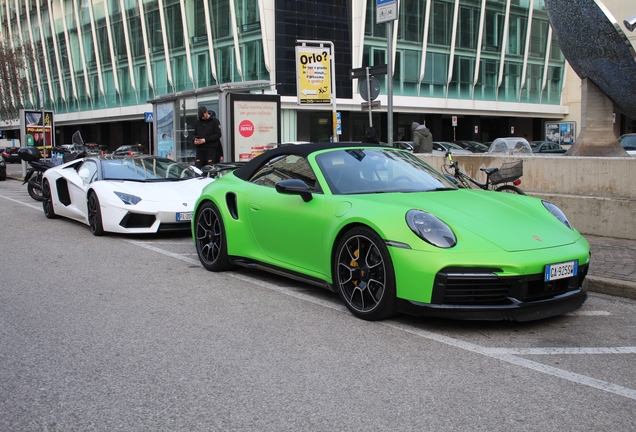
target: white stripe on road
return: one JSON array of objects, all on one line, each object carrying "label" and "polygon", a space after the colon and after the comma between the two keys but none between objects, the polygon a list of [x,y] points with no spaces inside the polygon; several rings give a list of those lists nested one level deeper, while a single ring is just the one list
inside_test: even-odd
[{"label": "white stripe on road", "polygon": [[3,198],[28,207],[33,208],[40,211],[44,211],[42,210],[42,206],[41,204],[38,206],[31,204],[26,203],[22,201],[18,200],[2,195],[0,195],[0,198]]}]

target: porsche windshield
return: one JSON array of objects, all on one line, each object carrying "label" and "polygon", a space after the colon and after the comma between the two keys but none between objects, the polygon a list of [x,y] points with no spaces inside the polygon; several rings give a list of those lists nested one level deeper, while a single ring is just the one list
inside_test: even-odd
[{"label": "porsche windshield", "polygon": [[421,192],[454,189],[457,187],[441,174],[416,156],[405,151],[386,149],[367,149],[359,149],[339,150],[322,153],[316,156],[316,160],[330,188],[334,194],[347,194],[397,192]]},{"label": "porsche windshield", "polygon": [[187,166],[169,159],[159,157],[148,156],[144,157],[134,157],[118,158],[102,160],[103,180],[121,180],[157,182],[158,181],[175,181],[194,178],[198,175]]}]

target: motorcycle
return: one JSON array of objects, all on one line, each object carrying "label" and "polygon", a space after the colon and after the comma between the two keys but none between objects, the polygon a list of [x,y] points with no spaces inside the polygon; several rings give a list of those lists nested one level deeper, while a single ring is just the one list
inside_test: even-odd
[{"label": "motorcycle", "polygon": [[[26,146],[28,147],[21,147],[18,151],[18,155],[20,159],[28,163],[29,167],[26,173],[23,184],[27,184],[27,190],[32,199],[38,201],[44,201],[43,190],[43,184],[44,172],[50,168],[55,167],[56,163],[45,161],[41,161],[42,156],[39,150],[35,147]],[[84,143],[78,130],[71,139],[78,149],[68,159],[66,154],[63,161],[66,162],[86,156],[86,151],[83,149]]]},{"label": "motorcycle", "polygon": [[27,184],[27,190],[32,199],[38,201],[43,201],[42,185],[43,175],[46,170],[56,165],[51,162],[41,161],[41,153],[36,147],[23,147],[18,150],[18,155],[20,159],[28,163],[30,167],[29,167],[25,176],[23,184]]}]

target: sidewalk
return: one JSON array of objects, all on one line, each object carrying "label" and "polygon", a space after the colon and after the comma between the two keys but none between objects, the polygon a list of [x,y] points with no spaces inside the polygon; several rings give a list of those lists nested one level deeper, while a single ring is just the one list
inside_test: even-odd
[{"label": "sidewalk", "polygon": [[636,299],[636,241],[588,235],[584,235],[590,244],[591,261],[587,279],[588,290],[618,296]]},{"label": "sidewalk", "polygon": [[[586,280],[588,290],[605,294],[636,299],[636,241],[595,236],[591,235],[584,235],[590,244],[591,256],[591,262]],[[22,164],[7,164],[7,179],[22,181]]]}]

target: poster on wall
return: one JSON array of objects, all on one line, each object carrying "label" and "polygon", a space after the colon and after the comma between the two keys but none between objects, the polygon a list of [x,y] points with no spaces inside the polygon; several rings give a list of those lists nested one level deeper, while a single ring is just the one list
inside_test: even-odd
[{"label": "poster on wall", "polygon": [[248,94],[230,94],[231,120],[231,136],[234,161],[246,161],[271,148],[275,148],[280,141],[280,95]]},{"label": "poster on wall", "polygon": [[176,153],[174,137],[174,102],[168,102],[170,103],[157,104],[156,120],[157,136],[157,156],[165,157],[176,160]]},{"label": "poster on wall", "polygon": [[44,144],[46,144],[46,157],[50,156],[50,148],[56,144],[53,143],[54,129],[53,111],[44,111],[44,118],[41,111],[20,110],[20,133],[22,146],[36,146],[44,156]]},{"label": "poster on wall", "polygon": [[569,145],[574,144],[576,137],[575,122],[545,122],[545,137],[546,141],[556,142],[562,145]]}]

